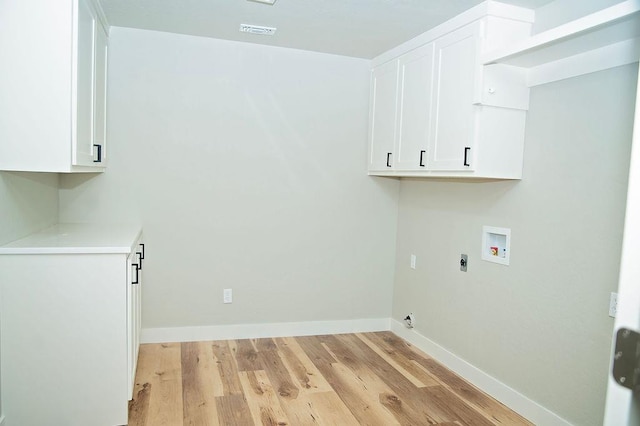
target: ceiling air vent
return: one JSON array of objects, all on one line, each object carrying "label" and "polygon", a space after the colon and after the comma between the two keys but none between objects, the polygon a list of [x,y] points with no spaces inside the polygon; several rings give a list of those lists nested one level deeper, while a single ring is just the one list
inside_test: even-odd
[{"label": "ceiling air vent", "polygon": [[240,31],[254,34],[263,35],[274,35],[277,29],[278,28],[260,26],[245,24],[240,24]]}]

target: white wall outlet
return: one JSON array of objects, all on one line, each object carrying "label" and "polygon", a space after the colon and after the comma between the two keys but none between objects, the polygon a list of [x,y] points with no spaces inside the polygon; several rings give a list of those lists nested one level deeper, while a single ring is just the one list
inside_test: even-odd
[{"label": "white wall outlet", "polygon": [[411,253],[410,261],[410,265],[411,269],[416,269],[416,255],[412,254]]},{"label": "white wall outlet", "polygon": [[618,294],[614,292],[613,291],[610,295],[609,316],[615,319],[617,312]]},{"label": "white wall outlet", "polygon": [[227,304],[232,303],[232,289],[224,289],[223,292],[223,303]]}]

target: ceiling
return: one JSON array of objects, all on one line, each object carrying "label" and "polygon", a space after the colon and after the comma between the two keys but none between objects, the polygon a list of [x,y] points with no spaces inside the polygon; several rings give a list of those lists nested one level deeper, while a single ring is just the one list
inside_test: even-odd
[{"label": "ceiling", "polygon": [[[100,0],[110,25],[161,31],[285,47],[370,59],[426,31],[460,13],[482,2],[482,0],[277,0],[273,6],[244,0]],[[250,24],[277,28],[276,34],[272,36],[243,33],[239,31],[240,24]],[[501,0],[501,2],[535,9],[553,0]]]}]

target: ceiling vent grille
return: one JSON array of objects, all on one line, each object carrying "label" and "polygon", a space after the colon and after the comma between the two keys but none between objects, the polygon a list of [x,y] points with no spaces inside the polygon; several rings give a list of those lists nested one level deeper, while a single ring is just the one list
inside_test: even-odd
[{"label": "ceiling vent grille", "polygon": [[270,27],[260,26],[245,24],[240,24],[240,32],[245,32],[253,34],[264,35],[274,35],[277,29],[278,28]]}]

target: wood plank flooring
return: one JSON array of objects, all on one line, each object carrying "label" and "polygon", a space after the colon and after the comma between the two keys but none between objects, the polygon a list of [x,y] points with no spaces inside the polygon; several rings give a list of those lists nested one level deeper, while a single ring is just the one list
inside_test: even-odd
[{"label": "wood plank flooring", "polygon": [[129,406],[129,426],[288,425],[379,425],[383,426],[400,425],[532,425],[528,421],[471,385],[391,332],[284,338],[156,344],[141,345],[134,396]]}]

